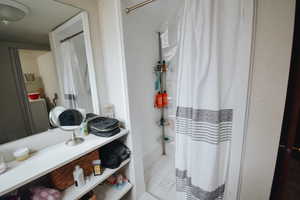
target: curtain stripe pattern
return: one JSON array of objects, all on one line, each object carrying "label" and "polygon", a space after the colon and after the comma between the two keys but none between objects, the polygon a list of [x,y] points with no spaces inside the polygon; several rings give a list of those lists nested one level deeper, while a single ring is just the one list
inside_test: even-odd
[{"label": "curtain stripe pattern", "polygon": [[226,109],[218,111],[205,110],[199,109],[195,109],[183,107],[178,107],[176,117],[177,117],[176,122],[176,129],[178,134],[182,134],[188,136],[194,141],[204,142],[216,145],[220,144],[222,142],[231,141],[232,125],[232,121],[233,113],[232,109]]},{"label": "curtain stripe pattern", "polygon": [[187,197],[187,199],[196,200],[200,199],[203,200],[210,200],[223,199],[225,188],[225,184],[222,185],[213,191],[206,191],[192,184],[191,176],[190,178],[189,176],[188,178],[186,169],[185,171],[176,170],[176,181],[177,183],[176,187],[177,191],[184,192],[186,193]]},{"label": "curtain stripe pattern", "polygon": [[[196,145],[206,144],[207,150],[214,147],[222,149],[222,147],[217,147],[223,143],[230,143],[231,139],[232,129],[233,109],[223,109],[218,111],[202,109],[196,109],[185,107],[178,107],[176,117],[176,134]],[[176,188],[178,192],[184,192],[186,200],[219,200],[223,199],[225,190],[225,181],[220,183],[217,187],[213,190],[208,191],[194,184],[193,183],[193,178],[194,177],[187,175],[191,173],[186,169],[182,170],[176,168]],[[208,163],[205,164],[209,167]]]}]

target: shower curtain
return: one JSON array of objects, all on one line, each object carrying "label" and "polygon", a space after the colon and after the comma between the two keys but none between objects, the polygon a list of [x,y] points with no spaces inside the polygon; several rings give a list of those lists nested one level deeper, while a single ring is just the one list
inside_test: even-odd
[{"label": "shower curtain", "polygon": [[236,90],[240,79],[245,75],[239,75],[240,70],[249,70],[249,66],[239,66],[240,46],[241,38],[243,33],[240,28],[243,22],[243,0],[185,0],[181,20],[179,24],[178,51],[178,64],[176,100],[177,109],[176,114],[176,178],[177,200],[209,200],[224,199],[226,184],[228,180],[228,176],[232,134],[233,134],[233,123],[243,123],[241,117],[241,121],[233,121],[235,113],[241,113],[239,106],[247,102],[237,102],[239,95],[245,95],[247,92],[239,94],[240,89]]},{"label": "shower curtain", "polygon": [[63,93],[64,105],[66,108],[79,109],[77,108],[83,109],[87,112],[92,112],[92,106],[91,93],[89,81],[87,62],[85,51],[84,41],[83,36],[76,36],[76,37],[66,41],[61,44],[62,64],[59,75],[62,85],[61,85]]}]

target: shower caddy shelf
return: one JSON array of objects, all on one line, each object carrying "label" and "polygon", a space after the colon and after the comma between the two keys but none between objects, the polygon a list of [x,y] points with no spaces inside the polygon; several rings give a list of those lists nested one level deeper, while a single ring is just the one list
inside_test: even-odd
[{"label": "shower caddy shelf", "polygon": [[[167,66],[167,65],[163,59],[162,50],[161,32],[158,32],[158,37],[159,55],[159,60],[157,65],[154,69],[154,72],[159,72],[160,74],[160,81],[159,79],[160,85],[160,93],[162,93],[167,90],[166,89],[165,82],[166,84],[166,73],[168,72],[168,68],[163,69],[163,66]],[[165,117],[165,109],[167,109],[168,108],[164,106],[160,108],[159,109],[161,113],[160,120],[159,119],[158,124],[161,128],[162,132],[161,143],[162,141],[162,155],[166,155],[166,132],[165,128],[167,125]]]}]

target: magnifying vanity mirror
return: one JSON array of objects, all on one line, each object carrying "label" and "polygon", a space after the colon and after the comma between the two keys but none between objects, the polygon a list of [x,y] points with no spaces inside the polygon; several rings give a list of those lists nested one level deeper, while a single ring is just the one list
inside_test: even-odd
[{"label": "magnifying vanity mirror", "polygon": [[[0,107],[2,118],[0,122],[0,145],[9,142],[33,135],[38,133],[42,133],[58,127],[65,131],[75,131],[84,119],[84,115],[79,111],[83,109],[85,113],[99,113],[99,106],[90,36],[88,15],[84,10],[62,3],[65,0],[0,0],[1,9],[7,6],[18,5],[26,10],[18,19],[13,20],[2,15],[0,9],[0,80],[1,102]],[[74,121],[70,126],[62,119],[57,116],[58,121],[49,120],[49,114],[53,116],[53,107],[55,111],[63,111],[59,114],[70,118],[72,112]],[[73,137],[67,144],[72,145],[80,143],[84,140],[76,137],[73,133]]]},{"label": "magnifying vanity mirror", "polygon": [[84,141],[84,139],[76,136],[75,131],[75,130],[80,129],[81,125],[85,119],[85,114],[83,110],[70,109],[66,109],[63,107],[59,106],[52,109],[49,114],[49,117],[51,125],[55,127],[56,126],[65,131],[68,131],[72,132],[72,138],[66,142],[66,145],[70,146],[74,146],[80,144]]}]

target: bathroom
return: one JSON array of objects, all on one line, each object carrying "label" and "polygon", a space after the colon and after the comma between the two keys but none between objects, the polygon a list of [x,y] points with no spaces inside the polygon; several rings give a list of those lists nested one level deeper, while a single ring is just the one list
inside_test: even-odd
[{"label": "bathroom", "polygon": [[[226,185],[224,193],[220,192],[215,199],[268,200],[271,190],[278,147],[290,66],[291,50],[293,42],[295,0],[282,1],[256,0],[227,0],[222,2],[186,0],[87,0],[43,0],[45,7],[47,1],[62,4],[56,8],[70,6],[77,11],[51,28],[52,37],[60,35],[58,42],[80,30],[58,34],[55,30],[80,13],[86,13],[81,22],[84,34],[85,49],[91,94],[90,101],[85,107],[96,114],[111,116],[119,120],[124,131],[105,140],[100,139],[90,140],[90,136],[81,136],[85,141],[71,149],[63,143],[71,138],[71,134],[59,129],[44,130],[30,136],[16,135],[7,142],[1,142],[0,151],[9,167],[13,158],[13,152],[22,147],[37,151],[29,159],[17,163],[17,167],[10,168],[0,176],[0,200],[3,195],[42,177],[48,173],[116,139],[123,142],[131,151],[131,158],[121,165],[117,172],[126,176],[130,184],[119,190],[113,190],[117,197],[108,192],[106,197],[97,196],[97,199],[156,199],[161,200],[176,199],[203,199],[189,196],[189,191],[179,192],[178,172],[185,170],[182,163],[189,163],[188,169],[193,171],[193,176],[209,177],[202,174],[206,169],[204,165],[210,166],[208,155],[224,160],[210,168],[221,168],[217,183],[194,181],[202,186],[216,188],[222,182],[225,174]],[[190,105],[189,96],[206,109],[227,111],[229,108],[234,110],[231,141],[220,147],[221,151],[214,155],[212,148],[200,149],[189,149],[176,132],[178,117],[178,104],[186,100],[183,107]],[[219,55],[215,58],[226,70],[220,70],[218,85],[213,82],[202,88],[203,93],[196,94],[188,89],[186,94],[180,86],[191,88],[193,83],[183,77],[188,75],[179,63],[183,58],[192,60],[189,66],[191,70],[195,70],[195,77],[201,77],[200,71],[195,68],[206,56]],[[99,176],[95,184],[86,184],[83,188],[96,189],[109,177]],[[66,52],[55,52],[55,45],[51,44],[51,48],[38,49],[54,51],[54,65],[58,66],[62,65],[57,57]],[[165,89],[167,94],[167,103],[161,108],[157,102],[159,92],[164,93]],[[42,153],[53,157],[48,162],[49,168],[36,162],[45,157],[38,157]],[[62,199],[78,199],[81,194],[78,189],[69,197],[66,190]],[[219,87],[219,100],[215,102],[208,96],[214,96],[214,92],[206,92]],[[166,60],[167,70],[157,71],[158,61]],[[189,37],[194,38],[202,34],[204,45],[199,40],[182,40]],[[228,128],[229,122],[221,120],[220,130]],[[4,26],[1,21],[0,31],[7,29],[17,21]],[[195,156],[184,157],[182,153],[186,149]],[[66,158],[52,156],[54,152],[66,154]],[[27,168],[31,162],[36,164],[37,170],[31,170]],[[18,182],[4,184],[11,177]],[[199,23],[202,15],[209,23]],[[20,1],[14,1],[25,5],[32,0]],[[197,49],[200,53],[188,52],[190,48]],[[198,175],[193,169],[193,165],[201,170]],[[217,38],[220,43],[206,42]],[[184,41],[192,46],[183,48]],[[206,97],[197,102],[198,95]],[[8,89],[2,84],[1,91]],[[1,5],[9,0],[0,0]],[[222,14],[214,16],[209,12]],[[192,152],[199,151],[199,157]],[[207,70],[209,78],[214,78]],[[21,173],[18,169],[28,170]],[[221,20],[219,24],[212,20]],[[190,20],[194,23],[182,23]],[[100,191],[112,191],[106,188]],[[59,77],[63,72],[56,72]],[[5,40],[1,34],[0,41]],[[32,7],[25,19],[33,10]],[[181,72],[181,80],[177,75]],[[113,171],[106,170],[109,175]],[[205,56],[198,59],[198,55]],[[181,196],[186,192],[186,197]]]}]

